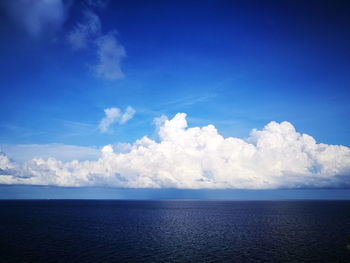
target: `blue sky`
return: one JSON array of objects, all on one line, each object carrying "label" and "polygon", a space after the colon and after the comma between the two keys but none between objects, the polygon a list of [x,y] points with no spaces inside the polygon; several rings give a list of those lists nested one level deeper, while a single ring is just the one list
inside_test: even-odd
[{"label": "blue sky", "polygon": [[[95,78],[87,65],[94,63],[94,50],[72,51],[64,40],[64,30],[78,19],[82,3],[75,3],[66,22],[54,42],[49,34],[34,39],[2,14],[1,39],[1,124],[1,143],[63,143],[85,145],[103,145],[114,140],[131,141],[151,132],[152,119],[161,114],[172,115],[183,111],[188,113],[190,123],[202,125],[212,123],[225,135],[245,137],[252,128],[260,128],[271,120],[292,122],[298,129],[314,136],[317,140],[325,143],[350,145],[348,115],[349,107],[350,34],[348,28],[350,22],[348,16],[349,4],[313,1],[307,3],[286,1],[269,1],[263,4],[256,1],[203,1],[200,5],[195,1],[152,1],[148,4],[141,1],[128,1],[128,3],[113,2],[100,12],[101,21],[106,29],[116,29],[119,33],[118,39],[126,49],[127,58],[121,63],[125,78],[113,81]],[[125,107],[131,104],[138,112],[133,123],[118,128],[113,136],[87,133],[79,134],[84,124],[95,126],[103,116],[103,109],[109,107]]]},{"label": "blue sky", "polygon": [[[186,113],[189,127],[213,124],[223,137],[247,138],[253,128],[260,130],[271,121],[292,123],[298,132],[309,134],[319,143],[350,146],[349,130],[350,66],[350,4],[346,1],[235,1],[68,1],[52,0],[56,8],[45,7],[51,18],[43,16],[31,17],[31,12],[35,7],[33,1],[21,0],[17,7],[6,1],[0,5],[0,72],[0,148],[13,159],[24,159],[22,151],[12,149],[18,145],[71,145],[98,149],[107,144],[115,145],[121,142],[132,143],[144,136],[159,141],[154,119],[164,114],[170,119],[181,111]],[[110,36],[117,50],[125,50],[125,56],[119,55],[117,65],[123,74],[111,78],[97,72],[96,67],[102,63],[98,52],[104,49],[98,44],[104,36]],[[78,48],[68,37],[84,24],[86,12],[90,12],[99,19],[100,27],[98,32],[85,33],[88,39],[84,48]],[[118,108],[120,113],[104,133],[99,125],[106,115],[105,109]],[[124,124],[120,121],[128,105],[136,112]],[[28,19],[21,17],[23,10],[28,10]],[[32,24],[35,17],[38,24]]]}]

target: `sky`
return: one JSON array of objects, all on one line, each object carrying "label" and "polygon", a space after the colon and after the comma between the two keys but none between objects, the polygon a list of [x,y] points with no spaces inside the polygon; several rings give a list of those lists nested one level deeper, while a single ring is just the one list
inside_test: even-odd
[{"label": "sky", "polygon": [[[188,1],[24,0],[3,0],[0,4],[0,189],[8,189],[0,198],[16,198],[16,192],[10,192],[18,185],[31,196],[47,196],[66,186],[69,192],[80,187],[78,196],[84,196],[84,189],[111,189],[131,189],[123,198],[145,197],[142,191],[162,191],[162,197],[176,198],[176,190],[187,189],[186,198],[198,197],[198,191],[213,191],[230,199],[229,191],[241,189],[232,196],[236,199],[242,189],[251,192],[264,190],[270,191],[268,196],[278,197],[280,189],[293,189],[288,198],[303,196],[298,189],[316,189],[324,191],[323,198],[337,196],[334,189],[350,189],[350,124],[348,115],[350,111],[350,15],[350,3],[346,1]],[[53,187],[43,194],[39,186]]]}]

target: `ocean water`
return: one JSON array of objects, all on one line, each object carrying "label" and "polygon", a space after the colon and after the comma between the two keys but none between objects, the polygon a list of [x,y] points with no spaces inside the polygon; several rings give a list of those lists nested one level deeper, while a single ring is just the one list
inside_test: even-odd
[{"label": "ocean water", "polygon": [[347,236],[350,232],[350,201],[142,201],[74,200],[22,200],[20,201],[0,201],[0,262],[350,262],[350,252],[346,250]]}]

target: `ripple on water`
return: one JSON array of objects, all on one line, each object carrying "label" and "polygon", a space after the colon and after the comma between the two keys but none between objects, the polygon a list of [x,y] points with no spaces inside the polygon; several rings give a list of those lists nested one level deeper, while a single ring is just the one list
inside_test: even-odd
[{"label": "ripple on water", "polygon": [[50,201],[0,201],[0,248],[1,262],[350,262],[350,254],[345,249],[347,242],[346,236],[350,231],[350,202],[345,201],[202,201]]}]

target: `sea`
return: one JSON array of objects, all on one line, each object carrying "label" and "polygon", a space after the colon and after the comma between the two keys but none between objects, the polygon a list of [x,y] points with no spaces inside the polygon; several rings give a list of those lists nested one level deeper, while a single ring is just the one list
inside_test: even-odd
[{"label": "sea", "polygon": [[350,201],[202,201],[180,200],[145,201],[125,200],[1,200],[0,205],[0,262],[155,262],[319,262],[350,262],[350,252],[347,248],[350,243]]}]

